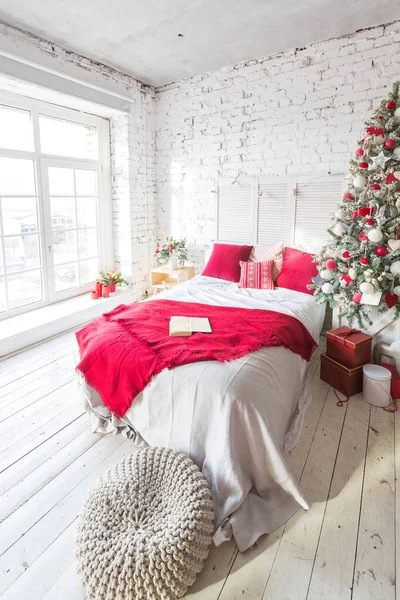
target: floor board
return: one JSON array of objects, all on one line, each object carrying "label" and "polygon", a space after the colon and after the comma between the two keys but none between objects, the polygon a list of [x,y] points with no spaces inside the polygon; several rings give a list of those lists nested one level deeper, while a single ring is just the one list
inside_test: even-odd
[{"label": "floor board", "polygon": [[[397,545],[400,541],[400,427],[396,426],[396,416],[365,404],[360,397],[353,397],[347,405],[338,408],[332,389],[319,379],[319,358],[326,339],[321,337],[321,344],[311,363],[313,401],[309,407],[298,445],[288,454],[288,463],[310,505],[309,511],[300,510],[283,526],[271,535],[262,537],[254,548],[241,554],[233,541],[212,548],[203,570],[185,598],[192,600],[393,600],[400,600],[400,590],[395,581],[396,566],[400,569],[400,560]],[[69,332],[0,362],[0,600],[87,600],[76,572],[73,550],[77,516],[87,491],[98,477],[119,460],[136,449],[123,438],[91,433],[88,419],[80,403],[71,356],[73,333]]]}]

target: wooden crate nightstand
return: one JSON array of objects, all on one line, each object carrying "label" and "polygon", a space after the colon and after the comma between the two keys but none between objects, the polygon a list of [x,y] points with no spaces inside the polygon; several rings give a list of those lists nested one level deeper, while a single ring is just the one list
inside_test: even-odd
[{"label": "wooden crate nightstand", "polygon": [[154,293],[161,290],[169,288],[177,284],[195,277],[195,268],[191,265],[187,265],[174,270],[170,270],[168,264],[151,270],[150,284],[154,289]]}]

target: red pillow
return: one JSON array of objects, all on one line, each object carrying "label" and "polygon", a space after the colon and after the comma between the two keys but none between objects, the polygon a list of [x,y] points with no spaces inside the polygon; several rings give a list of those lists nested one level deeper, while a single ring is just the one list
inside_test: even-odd
[{"label": "red pillow", "polygon": [[234,282],[239,282],[240,276],[240,261],[246,262],[248,259],[253,246],[241,245],[221,244],[215,243],[212,253],[206,266],[202,273],[202,275],[226,280]]},{"label": "red pillow", "polygon": [[239,287],[261,289],[274,290],[275,288],[272,275],[273,275],[274,260],[270,260],[263,262],[240,262],[241,270],[239,285]]},{"label": "red pillow", "polygon": [[276,286],[302,292],[313,295],[314,291],[307,288],[307,285],[312,283],[312,278],[318,274],[316,263],[312,262],[314,255],[292,248],[286,248],[284,252],[283,265],[279,275],[276,281]]}]

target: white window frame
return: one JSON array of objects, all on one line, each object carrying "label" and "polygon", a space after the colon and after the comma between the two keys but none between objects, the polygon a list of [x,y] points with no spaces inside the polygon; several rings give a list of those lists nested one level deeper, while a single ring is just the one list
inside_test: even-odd
[{"label": "white window frame", "polygon": [[[110,137],[108,119],[40,101],[22,97],[6,92],[0,92],[0,104],[14,108],[30,111],[32,120],[34,141],[34,151],[11,150],[0,148],[0,157],[29,159],[34,161],[36,184],[36,190],[38,198],[38,217],[41,233],[40,237],[43,280],[43,300],[37,302],[0,313],[0,321],[75,296],[86,293],[93,287],[92,283],[60,292],[52,293],[54,289],[54,275],[51,245],[45,246],[45,240],[52,240],[47,171],[48,166],[75,168],[90,168],[98,171],[98,205],[100,269],[106,271],[113,268],[112,203],[111,194]],[[41,114],[73,122],[96,127],[98,132],[99,156],[98,160],[85,159],[41,153],[40,148],[39,116]]]}]

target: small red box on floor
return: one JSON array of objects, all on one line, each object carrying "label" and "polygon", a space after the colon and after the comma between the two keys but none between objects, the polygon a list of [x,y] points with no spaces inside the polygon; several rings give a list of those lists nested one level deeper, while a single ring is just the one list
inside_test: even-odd
[{"label": "small red box on floor", "polygon": [[326,355],[334,360],[351,369],[361,366],[371,361],[372,337],[369,335],[357,330],[353,330],[346,326],[343,326],[327,332],[327,344]]},{"label": "small red box on floor", "polygon": [[325,354],[321,354],[321,363],[320,376],[322,380],[329,384],[338,391],[348,397],[361,392],[363,387],[363,365],[350,369],[329,357]]}]

